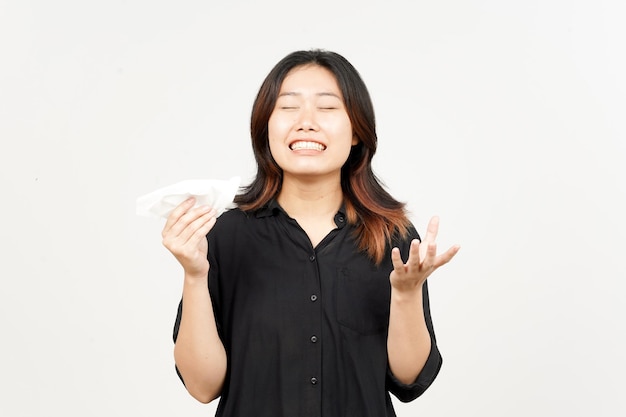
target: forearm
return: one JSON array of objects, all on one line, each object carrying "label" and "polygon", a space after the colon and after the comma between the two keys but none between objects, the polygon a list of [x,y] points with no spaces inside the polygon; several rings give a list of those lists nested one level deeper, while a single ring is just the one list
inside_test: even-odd
[{"label": "forearm", "polygon": [[414,382],[426,363],[431,349],[431,338],[426,324],[423,305],[423,297],[422,288],[406,292],[401,292],[392,288],[390,310],[389,329],[387,343],[389,365],[394,376],[402,383],[409,384]]},{"label": "forearm", "polygon": [[190,394],[200,402],[207,403],[219,396],[225,379],[227,362],[225,350],[218,334],[206,277],[200,278],[185,276],[183,291],[183,305],[180,325],[174,351],[175,361]]}]

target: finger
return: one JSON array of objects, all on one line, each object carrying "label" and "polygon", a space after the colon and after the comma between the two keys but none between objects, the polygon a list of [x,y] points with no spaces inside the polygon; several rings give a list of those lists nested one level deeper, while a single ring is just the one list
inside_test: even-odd
[{"label": "finger", "polygon": [[[179,221],[180,225],[185,227],[178,234],[180,242],[184,244],[190,241],[194,235],[198,234],[198,230],[203,229],[206,224],[217,217],[217,210],[205,206],[197,208],[185,215],[190,218]],[[176,229],[179,225],[177,224],[172,230]],[[204,237],[206,233],[200,235]]]},{"label": "finger", "polygon": [[195,252],[201,243],[201,239],[206,239],[206,236],[215,223],[216,217],[216,212],[212,210],[198,217],[181,231],[177,231],[181,223],[188,223],[182,220],[173,226],[169,233],[165,235],[162,242],[165,247],[176,256],[188,253]]},{"label": "finger", "polygon": [[431,241],[435,241],[438,233],[439,226],[439,222],[440,220],[438,216],[433,216],[430,220],[427,227],[427,232],[424,241],[428,242]]},{"label": "finger", "polygon": [[391,257],[392,263],[394,270],[397,274],[403,274],[405,270],[405,266],[401,257],[400,250],[396,247],[394,247],[391,252]]},{"label": "finger", "polygon": [[[169,230],[166,233],[171,236],[178,236],[184,233],[189,226],[191,224],[199,218],[207,214],[213,210],[210,206],[201,206],[200,207],[196,207],[189,210],[179,217],[177,222],[173,224]],[[184,236],[185,240],[188,238],[189,234]]]},{"label": "finger", "polygon": [[435,268],[437,268],[447,263],[457,254],[460,249],[460,245],[455,245],[450,248],[444,253],[439,256],[435,264]]},{"label": "finger", "polygon": [[420,246],[421,244],[418,239],[413,239],[411,242],[409,252],[409,257],[407,261],[407,264],[410,269],[419,269],[421,259],[420,252]]},{"label": "finger", "polygon": [[[215,215],[208,217],[208,220],[201,224],[193,233],[186,242],[191,246],[197,246],[200,241],[206,239],[206,237],[209,232],[216,223],[217,217]],[[196,221],[204,220],[204,216]]]},{"label": "finger", "polygon": [[436,256],[437,248],[437,244],[434,242],[425,242],[424,245],[426,245],[426,253],[422,262],[421,263],[421,268],[426,271],[432,271],[436,266],[437,254]]},{"label": "finger", "polygon": [[[168,231],[164,231],[162,242],[169,250],[174,252],[178,251],[180,247],[184,246],[194,232],[204,223],[210,219],[214,214],[210,208],[203,206],[191,210],[182,215],[177,222],[172,225]],[[192,223],[203,216],[207,216],[207,218],[195,224],[194,226],[190,226]]]},{"label": "finger", "polygon": [[179,220],[179,219],[193,207],[196,201],[194,197],[190,197],[177,206],[168,216],[162,232],[163,236],[168,233],[175,223],[176,224]]}]

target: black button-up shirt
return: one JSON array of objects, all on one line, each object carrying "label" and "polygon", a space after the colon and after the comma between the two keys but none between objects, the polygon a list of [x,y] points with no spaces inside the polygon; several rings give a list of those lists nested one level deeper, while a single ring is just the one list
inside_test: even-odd
[{"label": "black button-up shirt", "polygon": [[[208,236],[210,269],[209,286],[219,333],[227,353],[228,369],[216,416],[228,417],[369,417],[395,416],[389,393],[404,401],[411,401],[423,393],[436,377],[442,362],[435,340],[429,309],[427,285],[423,288],[426,323],[431,335],[432,348],[424,369],[412,385],[402,384],[390,373],[386,351],[391,291],[389,277],[392,268],[389,245],[384,261],[378,266],[357,248],[352,229],[341,210],[334,219],[337,226],[314,248],[302,228],[274,201],[252,214],[235,209],[222,214]],[[394,242],[406,260],[411,239],[419,237],[413,228],[408,239]],[[182,300],[174,330],[176,340],[182,305]]]}]

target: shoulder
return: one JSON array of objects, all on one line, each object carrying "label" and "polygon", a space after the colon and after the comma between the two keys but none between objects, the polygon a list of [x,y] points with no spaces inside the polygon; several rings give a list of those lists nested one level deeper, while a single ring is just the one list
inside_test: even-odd
[{"label": "shoulder", "polygon": [[233,236],[245,232],[251,232],[258,229],[262,220],[268,216],[264,215],[264,210],[267,211],[265,208],[254,211],[245,211],[237,207],[227,210],[218,217],[215,225],[209,234],[220,235]]},{"label": "shoulder", "polygon": [[223,213],[218,217],[215,225],[212,230],[209,234],[214,234],[218,235],[224,233],[229,234],[235,231],[239,228],[243,226],[254,216],[247,213],[236,207],[228,210]]},{"label": "shoulder", "polygon": [[258,242],[259,231],[263,219],[259,217],[258,213],[253,211],[248,212],[236,207],[224,212],[218,217],[216,223],[207,235],[209,250],[210,261],[214,264],[219,264],[223,267],[228,262],[224,259],[239,260],[241,255],[251,251],[254,246]]},{"label": "shoulder", "polygon": [[245,239],[246,230],[249,229],[248,223],[251,216],[238,208],[232,208],[222,213],[217,219],[216,223],[207,235],[210,250],[209,251],[214,257],[219,255],[220,252],[231,253],[238,248],[243,247],[242,243]]},{"label": "shoulder", "polygon": [[412,222],[409,222],[405,230],[401,231],[396,230],[393,236],[393,240],[396,242],[408,241],[409,242],[413,240],[413,239],[417,239],[422,240],[416,228]]},{"label": "shoulder", "polygon": [[407,227],[403,232],[399,231],[395,232],[391,240],[391,247],[399,247],[402,253],[408,250],[411,242],[415,239],[422,240],[418,232],[413,223],[410,222]]},{"label": "shoulder", "polygon": [[218,218],[218,222],[230,224],[239,222],[249,217],[249,213],[242,211],[239,207],[235,207],[227,210],[222,213]]}]

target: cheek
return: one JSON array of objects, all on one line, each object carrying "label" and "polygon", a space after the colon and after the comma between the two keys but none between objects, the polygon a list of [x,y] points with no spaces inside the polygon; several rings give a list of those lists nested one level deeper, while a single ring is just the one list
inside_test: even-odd
[{"label": "cheek", "polygon": [[347,114],[343,113],[344,114],[334,114],[326,120],[327,125],[329,129],[331,129],[338,134],[342,134],[343,135],[347,134],[352,135],[352,127],[351,122]]},{"label": "cheek", "polygon": [[289,121],[283,118],[271,116],[268,122],[268,135],[270,142],[273,140],[280,140],[285,134],[285,132],[289,131],[289,125],[290,127]]},{"label": "cheek", "polygon": [[280,158],[280,156],[278,152],[278,147],[275,140],[273,138],[270,131],[268,143],[270,152],[270,153],[274,159],[279,158]]},{"label": "cheek", "polygon": [[276,124],[276,120],[272,121],[271,117],[268,123],[268,143],[270,152],[273,158],[276,160],[276,158],[280,159],[280,149],[281,149],[280,145],[282,142],[281,138],[280,127]]},{"label": "cheek", "polygon": [[267,128],[268,126],[268,134],[270,141],[272,138],[272,136],[274,136],[273,132],[275,131],[276,119],[273,115],[269,117]]},{"label": "cheek", "polygon": [[356,140],[354,136],[353,130],[349,118],[345,117],[333,121],[333,126],[332,128],[336,136],[345,139],[351,146],[355,144],[354,141]]}]

